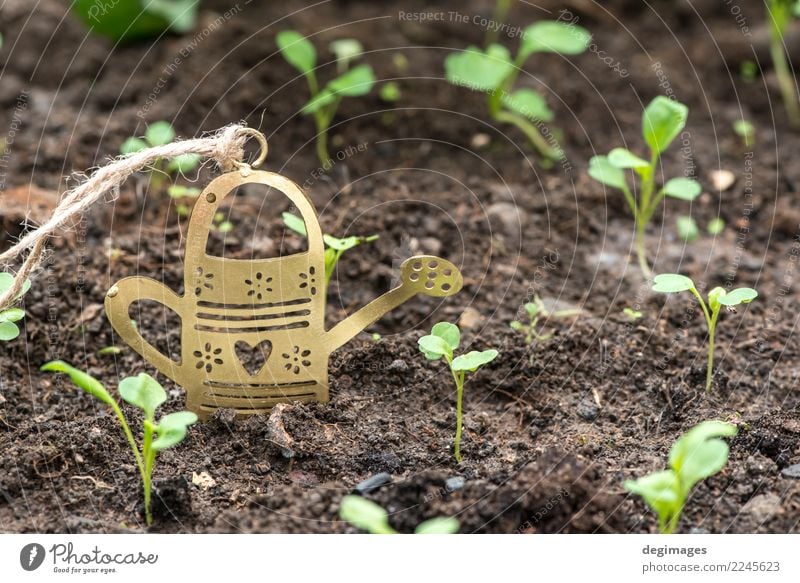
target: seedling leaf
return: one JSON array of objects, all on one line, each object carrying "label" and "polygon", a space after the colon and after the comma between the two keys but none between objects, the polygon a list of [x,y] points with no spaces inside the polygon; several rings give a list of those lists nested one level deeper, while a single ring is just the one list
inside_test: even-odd
[{"label": "seedling leaf", "polygon": [[304,221],[299,217],[290,212],[282,212],[282,218],[286,227],[298,234],[306,238],[307,233]]},{"label": "seedling leaf", "polygon": [[756,290],[751,288],[739,288],[727,293],[719,298],[719,303],[726,306],[732,307],[741,304],[746,304],[751,302],[759,296]]},{"label": "seedling leaf", "polygon": [[328,106],[336,101],[336,97],[330,90],[326,88],[308,101],[303,107],[301,111],[304,115],[309,115],[313,114],[322,108]]},{"label": "seedling leaf", "polygon": [[118,390],[121,396],[126,402],[143,410],[147,419],[153,420],[155,415],[155,410],[167,400],[167,395],[162,386],[152,377],[145,373],[141,373],[135,377],[128,377],[119,382]]},{"label": "seedling leaf", "polygon": [[316,64],[316,50],[311,42],[296,31],[291,30],[287,30],[278,33],[276,37],[276,42],[280,51],[285,59],[300,72],[305,75],[313,71]]},{"label": "seedling leaf", "polygon": [[624,148],[614,148],[608,155],[608,160],[609,164],[617,168],[624,169],[638,169],[647,168],[651,165],[649,162],[637,156],[629,150]]},{"label": "seedling leaf", "polygon": [[199,154],[188,153],[177,156],[170,161],[167,168],[167,172],[187,173],[197,168],[201,158]]},{"label": "seedling leaf", "polygon": [[670,515],[672,508],[679,502],[677,490],[678,479],[676,474],[671,470],[665,470],[644,476],[634,481],[626,481],[623,485],[629,491],[642,497],[649,506],[660,516]]},{"label": "seedling leaf", "polygon": [[677,274],[660,274],[655,276],[652,290],[661,293],[675,293],[695,289],[695,285],[691,279],[685,276]]},{"label": "seedling leaf", "polygon": [[607,156],[594,156],[590,161],[588,173],[594,180],[611,187],[619,189],[623,189],[627,188],[626,178],[623,170],[611,164]]},{"label": "seedling leaf", "polygon": [[676,101],[663,96],[658,96],[648,105],[644,112],[642,121],[643,137],[653,152],[659,155],[668,148],[685,126],[688,116],[688,107]]},{"label": "seedling leaf", "polygon": [[351,524],[360,529],[375,534],[388,534],[394,532],[389,524],[386,510],[374,503],[359,496],[353,495],[348,495],[343,498],[340,505],[340,517]]},{"label": "seedling leaf", "polygon": [[123,143],[120,148],[120,154],[126,155],[137,152],[143,150],[148,147],[148,143],[144,140],[140,138],[134,137],[128,137]]},{"label": "seedling leaf", "polygon": [[357,39],[339,39],[330,43],[329,47],[336,57],[338,63],[342,70],[346,70],[350,62],[360,56],[363,52],[363,46]]},{"label": "seedling leaf", "polygon": [[553,113],[548,106],[543,96],[532,89],[526,88],[522,88],[509,95],[503,92],[502,101],[507,108],[533,120],[539,120],[549,122],[554,119]]},{"label": "seedling leaf", "polygon": [[716,421],[705,421],[690,430],[678,439],[672,446],[669,457],[669,463],[672,468],[680,477],[682,488],[686,496],[696,483],[719,472],[727,462],[729,447],[720,437],[731,437],[737,434],[737,427],[733,424]]},{"label": "seedling leaf", "polygon": [[689,242],[694,241],[699,235],[699,229],[695,220],[690,216],[679,216],[676,221],[677,232],[679,237],[683,240]]},{"label": "seedling leaf", "polygon": [[188,411],[181,411],[166,415],[160,419],[156,430],[158,438],[152,442],[152,448],[156,451],[162,451],[180,443],[185,437],[189,426],[197,422],[197,415]]},{"label": "seedling leaf", "polygon": [[724,230],[726,225],[724,219],[718,217],[713,219],[708,223],[707,228],[708,233],[712,235],[717,235],[721,234]]},{"label": "seedling leaf", "polygon": [[112,405],[116,405],[114,400],[102,384],[98,380],[62,361],[56,360],[47,363],[41,367],[41,370],[47,372],[58,372],[67,374],[72,382],[78,387],[106,404]]},{"label": "seedling leaf", "polygon": [[453,353],[448,344],[442,337],[432,335],[422,336],[418,341],[418,345],[420,349],[424,354],[428,360],[438,360]]},{"label": "seedling leaf", "polygon": [[415,534],[453,534],[457,533],[460,527],[459,521],[455,518],[451,517],[439,517],[427,520],[418,525],[415,530]]},{"label": "seedling leaf", "polygon": [[494,349],[490,349],[482,352],[477,351],[473,351],[455,358],[452,363],[451,369],[455,371],[464,371],[473,372],[482,366],[494,360],[499,355],[498,351]]},{"label": "seedling leaf", "polygon": [[512,71],[514,67],[511,61],[510,54],[504,46],[494,44],[489,46],[486,53],[474,46],[468,47],[465,51],[452,54],[445,59],[445,71],[447,81],[455,85],[466,86],[475,91],[485,91],[494,90]]},{"label": "seedling leaf", "polygon": [[698,182],[690,178],[681,177],[669,180],[664,186],[664,193],[670,197],[682,200],[691,201],[697,198],[701,194],[702,188]]},{"label": "seedling leaf", "polygon": [[5,342],[10,341],[16,339],[20,335],[20,331],[18,326],[10,321],[5,321],[0,323],[0,340]]},{"label": "seedling leaf", "polygon": [[520,47],[518,60],[522,61],[535,52],[549,52],[570,55],[582,54],[589,46],[591,39],[590,33],[580,26],[554,21],[541,21],[527,27],[524,32]]},{"label": "seedling leaf", "polygon": [[353,68],[329,83],[327,89],[338,97],[341,96],[347,96],[351,97],[362,96],[370,92],[375,82],[375,77],[371,66],[364,64]]},{"label": "seedling leaf", "polygon": [[452,350],[456,350],[460,343],[461,336],[459,328],[455,325],[448,322],[441,322],[434,325],[431,331],[432,335],[436,336],[444,340],[450,348]]},{"label": "seedling leaf", "polygon": [[144,137],[150,146],[157,146],[169,144],[175,139],[175,132],[171,124],[165,121],[158,121],[148,126]]},{"label": "seedling leaf", "polygon": [[9,323],[16,322],[20,320],[26,316],[24,310],[17,308],[12,308],[4,311],[0,311],[0,323],[8,322]]}]

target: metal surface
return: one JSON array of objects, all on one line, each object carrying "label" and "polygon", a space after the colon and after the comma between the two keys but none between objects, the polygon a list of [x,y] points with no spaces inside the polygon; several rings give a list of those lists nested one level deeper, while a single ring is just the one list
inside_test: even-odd
[{"label": "metal surface", "polygon": [[[310,200],[296,184],[281,175],[245,167],[214,179],[197,199],[190,221],[185,254],[184,295],[180,296],[156,280],[143,277],[126,277],[108,291],[105,302],[107,316],[121,338],[161,372],[187,390],[187,408],[205,418],[218,407],[232,408],[239,414],[263,413],[282,402],[328,400],[327,368],[330,354],[389,311],[418,294],[440,297],[456,294],[464,284],[461,274],[454,264],[434,256],[415,256],[402,263],[400,284],[326,332],[325,327],[324,241],[316,212]],[[231,191],[244,184],[263,184],[284,194],[295,205],[306,225],[309,251],[277,258],[251,260],[228,259],[207,255],[206,244],[219,204]],[[174,311],[181,318],[181,361],[175,361],[160,352],[143,338],[130,316],[130,305],[140,300],[154,300]]]}]

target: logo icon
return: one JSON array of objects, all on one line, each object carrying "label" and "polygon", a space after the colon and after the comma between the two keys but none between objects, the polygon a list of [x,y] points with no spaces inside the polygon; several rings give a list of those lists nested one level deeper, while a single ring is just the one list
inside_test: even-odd
[{"label": "logo icon", "polygon": [[27,571],[33,571],[39,568],[42,564],[45,558],[45,550],[43,546],[37,543],[30,543],[23,547],[20,553],[20,563],[23,569]]}]

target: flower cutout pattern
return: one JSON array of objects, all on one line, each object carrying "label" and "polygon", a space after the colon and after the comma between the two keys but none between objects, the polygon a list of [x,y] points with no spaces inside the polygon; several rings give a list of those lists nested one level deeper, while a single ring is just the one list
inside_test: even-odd
[{"label": "flower cutout pattern", "polygon": [[197,350],[192,353],[198,360],[196,364],[196,368],[199,369],[205,368],[206,373],[212,372],[214,365],[223,365],[223,360],[219,356],[222,352],[222,348],[213,348],[210,343],[206,343],[203,348],[203,350]]},{"label": "flower cutout pattern", "polygon": [[205,273],[203,267],[197,267],[196,272],[194,294],[199,297],[204,289],[213,290],[214,288],[213,282],[214,278],[214,274],[210,273]]},{"label": "flower cutout pattern", "polygon": [[247,293],[247,297],[253,297],[258,300],[262,300],[265,294],[273,291],[273,288],[269,286],[273,281],[273,277],[265,277],[263,273],[257,272],[255,275],[254,279],[245,279],[245,284],[249,286],[250,288]]},{"label": "flower cutout pattern", "polygon": [[300,273],[298,277],[302,280],[299,286],[300,289],[304,289],[308,288],[311,294],[311,295],[315,295],[317,291],[316,283],[316,271],[314,266],[310,266],[308,272],[309,273]]},{"label": "flower cutout pattern", "polygon": [[281,357],[287,361],[284,365],[284,370],[291,371],[295,374],[299,374],[301,369],[300,366],[307,367],[311,365],[311,362],[306,358],[310,356],[311,351],[307,349],[301,350],[299,346],[294,346],[291,353],[283,353]]}]

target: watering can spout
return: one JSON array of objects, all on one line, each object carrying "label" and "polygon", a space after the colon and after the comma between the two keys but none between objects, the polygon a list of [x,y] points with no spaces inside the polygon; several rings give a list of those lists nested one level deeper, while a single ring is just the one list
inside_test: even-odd
[{"label": "watering can spout", "polygon": [[426,256],[413,256],[402,263],[400,270],[401,284],[368,304],[326,332],[324,341],[328,351],[332,352],[350,340],[385,314],[402,304],[417,294],[422,294],[434,297],[446,297],[457,293],[463,287],[463,276],[453,263],[438,257]]}]

